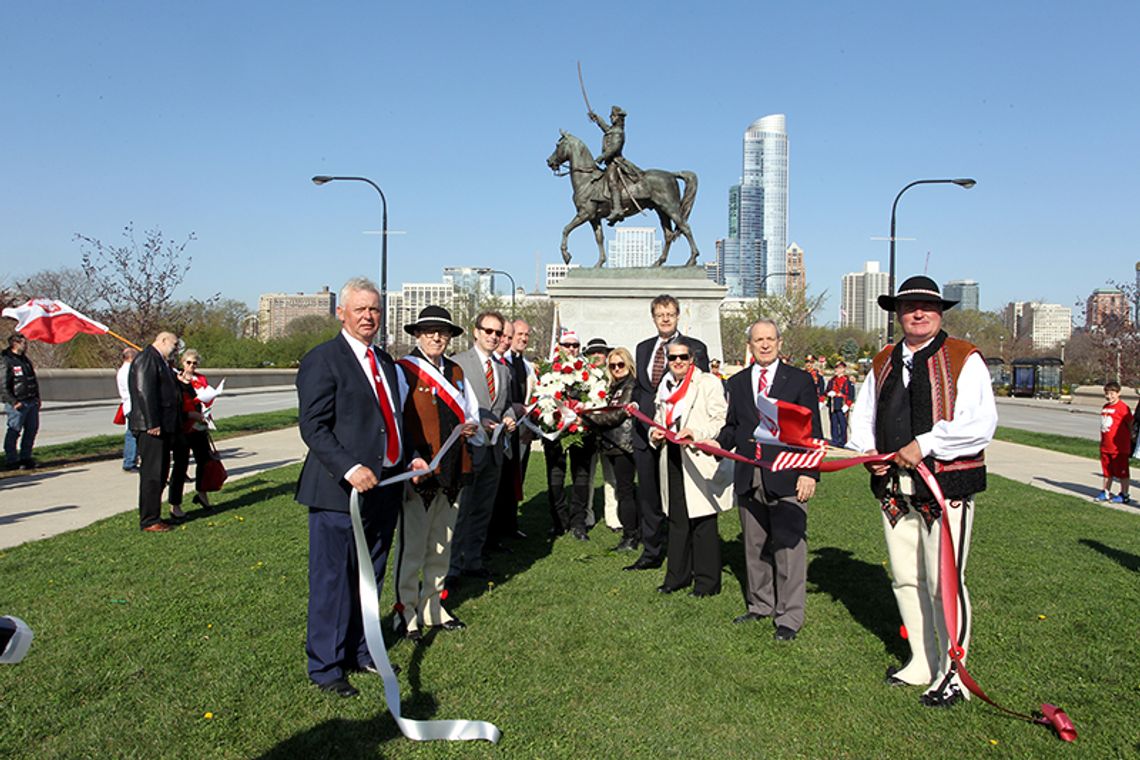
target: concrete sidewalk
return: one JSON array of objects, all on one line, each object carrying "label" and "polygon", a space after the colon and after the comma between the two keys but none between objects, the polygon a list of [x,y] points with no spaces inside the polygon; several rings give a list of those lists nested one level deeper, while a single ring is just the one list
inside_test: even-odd
[{"label": "concrete sidewalk", "polygon": [[[0,548],[6,548],[83,527],[108,516],[137,509],[137,476],[123,472],[118,459],[0,478]],[[1053,451],[995,440],[987,450],[987,462],[990,472],[1049,491],[1091,500],[1100,490],[1100,465],[1095,461]],[[270,432],[228,439],[219,447],[232,481],[303,460],[306,449],[295,427]],[[1104,505],[1126,512],[1140,515],[1140,508],[1120,505]],[[192,510],[189,499],[191,487],[185,507]]]},{"label": "concrete sidewalk", "polygon": [[[102,519],[126,511],[137,511],[138,495],[138,476],[121,470],[121,457],[109,460],[0,478],[0,548],[6,548],[83,527]],[[227,483],[276,468],[302,461],[307,451],[297,429],[293,427],[269,432],[232,438],[219,442],[218,450],[230,475]],[[189,502],[193,496],[193,482],[189,481],[183,507],[188,511],[198,508]],[[168,506],[163,502],[163,515],[168,514]]]}]

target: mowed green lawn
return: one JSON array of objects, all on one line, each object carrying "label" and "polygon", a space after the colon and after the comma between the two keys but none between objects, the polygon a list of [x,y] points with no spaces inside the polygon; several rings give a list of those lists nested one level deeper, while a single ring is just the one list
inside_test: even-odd
[{"label": "mowed green lawn", "polygon": [[[618,539],[600,525],[586,544],[564,537],[550,543],[540,455],[531,462],[522,526],[530,537],[493,561],[497,582],[462,589],[450,606],[470,627],[464,632],[432,634],[418,648],[405,641],[393,646],[407,716],[493,720],[503,731],[502,743],[415,743],[402,737],[384,707],[381,679],[371,674],[353,676],[362,696],[343,700],[317,691],[306,679],[304,653],[307,537],[305,511],[291,500],[297,467],[233,483],[217,500],[220,510],[166,535],[141,535],[132,513],[0,554],[0,613],[23,616],[37,636],[24,663],[0,667],[0,757],[278,758],[355,757],[717,758],[1136,757],[1140,740],[1140,518],[993,477],[980,502],[968,572],[976,617],[970,670],[992,696],[1023,712],[1050,700],[1066,708],[1081,734],[1075,745],[1064,745],[1048,730],[1009,719],[975,699],[946,712],[920,707],[917,689],[891,689],[881,683],[885,668],[903,656],[877,509],[868,498],[863,470],[826,476],[811,509],[808,620],[797,642],[776,643],[769,623],[737,625],[743,564],[736,513],[723,515],[724,592],[707,600],[655,592],[663,572],[621,572],[632,557],[608,552]],[[381,606],[390,610],[392,594],[386,587]]]}]

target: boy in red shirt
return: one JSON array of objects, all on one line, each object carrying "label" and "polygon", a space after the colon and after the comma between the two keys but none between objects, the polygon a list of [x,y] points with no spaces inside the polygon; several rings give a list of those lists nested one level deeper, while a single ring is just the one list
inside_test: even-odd
[{"label": "boy in red shirt", "polygon": [[[1106,402],[1101,413],[1101,436],[1100,451],[1103,476],[1103,492],[1096,497],[1096,501],[1130,504],[1129,485],[1130,480],[1129,459],[1132,448],[1131,436],[1133,416],[1127,405],[1120,400],[1121,386],[1115,382],[1107,382],[1104,387]],[[1118,480],[1121,486],[1120,494],[1113,496],[1110,491],[1113,478]]]}]

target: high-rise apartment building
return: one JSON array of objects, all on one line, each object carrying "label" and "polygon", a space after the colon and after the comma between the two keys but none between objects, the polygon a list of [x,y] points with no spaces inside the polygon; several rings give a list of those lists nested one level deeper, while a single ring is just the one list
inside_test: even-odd
[{"label": "high-rise apartment building", "polygon": [[1009,302],[1002,312],[1002,320],[1004,325],[1010,332],[1015,341],[1021,334],[1021,321],[1026,302]]},{"label": "high-rise apartment building", "polygon": [[740,184],[730,188],[728,237],[718,247],[718,262],[723,284],[729,288],[729,296],[750,298],[763,294],[784,294],[787,278],[782,275],[787,247],[788,198],[788,144],[785,115],[777,114],[763,117],[752,123],[745,132],[743,146],[743,176]]},{"label": "high-rise apartment building", "polygon": [[661,255],[663,243],[656,238],[656,229],[652,227],[617,227],[614,237],[607,244],[607,268],[651,267]]},{"label": "high-rise apartment building", "polygon": [[1086,329],[1100,329],[1105,327],[1110,321],[1115,320],[1128,324],[1131,311],[1125,295],[1121,290],[1114,288],[1097,288],[1088,298],[1086,304]]},{"label": "high-rise apartment building", "polygon": [[790,296],[795,295],[803,295],[806,288],[806,272],[803,249],[799,247],[794,241],[786,250],[784,269],[786,281],[786,294]]},{"label": "high-rise apartment building", "polygon": [[330,291],[328,286],[324,286],[319,293],[311,294],[297,293],[293,294],[281,293],[260,294],[258,312],[258,336],[263,342],[284,336],[289,323],[300,317],[311,316],[330,316],[335,314],[336,294]]},{"label": "high-rise apartment building", "polygon": [[1072,332],[1072,309],[1061,305],[1036,302],[1021,303],[1021,315],[1016,336],[1029,336],[1034,349],[1051,348],[1061,343],[1069,342]]},{"label": "high-rise apartment building", "polygon": [[948,300],[954,300],[959,302],[957,308],[961,310],[979,310],[979,287],[976,281],[968,279],[952,280],[943,284],[943,296]]},{"label": "high-rise apartment building", "polygon": [[423,308],[429,305],[441,306],[453,311],[453,318],[462,319],[461,315],[455,313],[453,309],[458,288],[452,282],[447,281],[438,283],[403,283],[399,292],[388,293],[387,312],[387,324],[390,337],[394,336],[402,340],[404,335],[402,331],[404,325],[414,322]]},{"label": "high-rise apartment building", "polygon": [[877,303],[878,296],[888,293],[889,274],[881,271],[879,261],[867,261],[862,272],[847,273],[843,276],[840,317],[840,327],[853,326],[864,331],[885,335],[889,314],[880,308]]}]

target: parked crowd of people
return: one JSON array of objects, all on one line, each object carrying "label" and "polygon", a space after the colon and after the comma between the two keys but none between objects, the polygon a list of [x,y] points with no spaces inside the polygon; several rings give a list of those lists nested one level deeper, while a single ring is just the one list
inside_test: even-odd
[{"label": "parked crowd of people", "polygon": [[[820,476],[816,469],[771,470],[780,447],[756,442],[761,407],[782,401],[810,410],[812,437],[823,438],[826,417],[832,442],[864,453],[893,452],[891,460],[868,465],[882,509],[896,597],[909,635],[911,658],[886,672],[888,685],[924,685],[922,704],[949,707],[965,696],[944,654],[951,639],[965,650],[971,622],[963,575],[958,578],[963,607],[959,631],[942,631],[937,567],[938,521],[949,520],[955,540],[968,548],[974,495],[985,488],[984,449],[996,428],[996,411],[984,364],[976,348],[941,331],[941,312],[953,306],[928,277],[913,277],[879,306],[898,315],[904,340],[877,355],[858,395],[841,362],[826,383],[814,365],[795,367],[783,356],[779,324],[762,318],[748,328],[750,366],[725,379],[702,341],[679,331],[680,303],[662,294],[648,306],[656,333],[630,349],[563,329],[557,337],[559,356],[603,367],[609,383],[606,408],[581,413],[582,429],[569,446],[552,436],[542,436],[551,540],[563,535],[588,542],[594,521],[592,486],[599,468],[607,485],[605,524],[621,534],[615,551],[642,550],[626,571],[666,570],[657,592],[710,596],[722,591],[718,515],[737,507],[746,559],[744,611],[732,621],[740,625],[770,618],[777,641],[793,641],[804,625],[808,508]],[[517,522],[528,454],[539,430],[527,420],[538,375],[525,355],[531,331],[526,323],[489,310],[474,318],[472,348],[449,357],[449,342],[466,331],[442,306],[428,306],[403,329],[417,341],[413,351],[397,360],[373,345],[379,329],[380,300],[374,283],[358,278],[344,285],[337,311],[344,330],[303,358],[298,377],[301,435],[309,448],[296,497],[310,512],[309,676],[320,688],[345,697],[357,694],[347,674],[374,667],[365,645],[356,591],[349,495],[357,490],[374,571],[382,578],[389,551],[397,547],[395,634],[418,642],[430,627],[450,631],[466,627],[447,606],[448,594],[470,578],[482,584],[493,577],[493,554],[523,536]],[[925,461],[949,500],[946,514],[914,469]],[[388,477],[411,469],[424,471],[410,480],[381,486]],[[712,447],[745,456],[750,464],[709,453]],[[636,405],[654,424],[631,417],[626,405]]]}]

